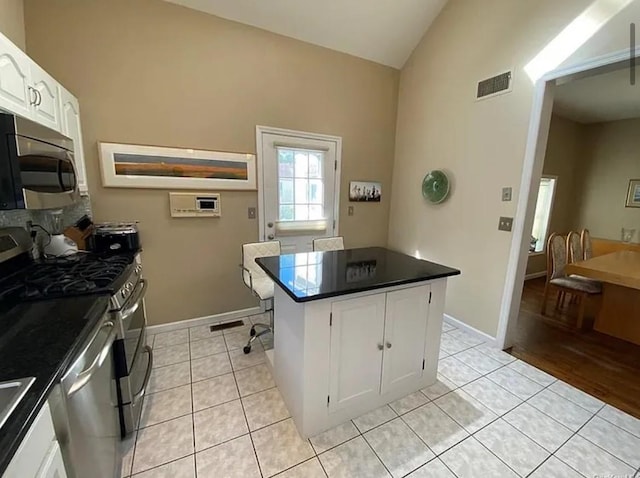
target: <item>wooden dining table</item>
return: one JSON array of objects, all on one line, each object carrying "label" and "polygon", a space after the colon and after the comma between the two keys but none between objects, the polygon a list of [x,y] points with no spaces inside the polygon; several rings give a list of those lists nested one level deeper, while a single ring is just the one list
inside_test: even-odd
[{"label": "wooden dining table", "polygon": [[566,273],[577,275],[601,281],[603,286],[601,305],[594,324],[594,329],[600,332],[640,345],[640,252],[628,250],[624,250],[599,256],[583,261],[566,265]]}]

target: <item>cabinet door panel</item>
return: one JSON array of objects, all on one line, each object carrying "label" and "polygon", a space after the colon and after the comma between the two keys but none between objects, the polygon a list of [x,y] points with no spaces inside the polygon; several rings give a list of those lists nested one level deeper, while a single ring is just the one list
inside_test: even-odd
[{"label": "cabinet door panel", "polygon": [[332,313],[330,369],[330,396],[329,411],[333,412],[359,402],[366,401],[369,397],[379,395],[383,352],[378,348],[382,343],[384,329],[385,293],[370,296],[336,302],[332,304]]},{"label": "cabinet door panel", "polygon": [[31,106],[33,98],[29,89],[29,72],[30,60],[21,50],[0,34],[0,108],[27,117],[31,117]]},{"label": "cabinet door panel", "polygon": [[34,112],[33,114],[34,120],[44,125],[57,131],[61,131],[60,116],[60,104],[59,95],[60,95],[58,83],[47,73],[34,62],[31,66],[31,79],[33,88],[38,91],[38,100],[34,107]]},{"label": "cabinet door panel", "polygon": [[383,362],[382,387],[382,394],[401,385],[405,382],[417,380],[422,376],[426,336],[430,286],[421,286],[387,293],[385,329],[384,335],[385,347]]},{"label": "cabinet door panel", "polygon": [[61,86],[60,91],[61,131],[64,134],[73,140],[74,144],[74,163],[76,167],[78,180],[78,185],[80,192],[87,192],[88,188],[86,174],[80,116],[78,100],[70,93]]},{"label": "cabinet door panel", "polygon": [[53,441],[51,448],[36,477],[37,478],[67,478],[66,470],[65,469],[61,452],[59,445],[57,441]]}]

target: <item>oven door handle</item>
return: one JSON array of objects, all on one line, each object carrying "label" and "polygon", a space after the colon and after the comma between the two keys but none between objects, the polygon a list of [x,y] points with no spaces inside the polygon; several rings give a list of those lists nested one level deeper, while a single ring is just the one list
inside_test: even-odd
[{"label": "oven door handle", "polygon": [[106,329],[111,329],[101,349],[92,362],[91,365],[78,374],[76,380],[69,389],[66,396],[70,397],[84,387],[91,379],[96,372],[103,364],[105,360],[111,351],[114,340],[115,342],[116,331],[114,322],[108,321],[101,326],[99,330]]},{"label": "oven door handle", "polygon": [[141,279],[140,281],[141,285],[138,292],[135,297],[128,302],[134,304],[128,307],[121,312],[121,320],[126,320],[137,311],[146,293],[148,283],[146,279]]},{"label": "oven door handle", "polygon": [[144,350],[148,355],[149,359],[147,368],[142,386],[138,392],[132,397],[132,404],[135,405],[144,395],[147,387],[149,383],[153,366],[153,350],[149,345],[145,345]]}]

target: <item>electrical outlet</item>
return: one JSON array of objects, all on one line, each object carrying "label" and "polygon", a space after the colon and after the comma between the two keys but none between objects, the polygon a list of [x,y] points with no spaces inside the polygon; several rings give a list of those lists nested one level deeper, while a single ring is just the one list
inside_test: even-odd
[{"label": "electrical outlet", "polygon": [[512,231],[513,222],[513,218],[511,217],[500,217],[499,223],[498,230],[502,231],[506,231],[508,232]]},{"label": "electrical outlet", "polygon": [[251,219],[255,219],[256,217],[256,208],[254,207],[249,207],[248,210],[248,218]]},{"label": "electrical outlet", "polygon": [[507,202],[512,200],[512,188],[510,187],[506,187],[502,188],[502,201],[503,201]]},{"label": "electrical outlet", "polygon": [[354,214],[354,206],[348,206],[348,216],[353,216]]}]

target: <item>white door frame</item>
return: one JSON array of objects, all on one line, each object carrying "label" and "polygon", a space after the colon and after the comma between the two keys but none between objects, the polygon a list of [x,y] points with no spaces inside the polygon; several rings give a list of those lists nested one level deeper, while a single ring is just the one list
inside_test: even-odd
[{"label": "white door frame", "polygon": [[[514,343],[528,256],[529,235],[524,231],[530,231],[533,225],[537,195],[537,186],[542,175],[553,105],[555,84],[557,79],[585,76],[591,70],[629,61],[633,50],[628,48],[623,50],[589,59],[550,71],[539,79],[536,84],[529,127],[519,194],[505,284],[503,293],[496,341],[496,345],[502,349],[510,348]],[[636,47],[634,52],[640,52],[640,47]]]},{"label": "white door frame", "polygon": [[275,134],[313,140],[320,140],[334,142],[336,143],[336,156],[337,166],[335,171],[334,198],[334,211],[333,211],[335,223],[334,235],[339,235],[339,225],[340,197],[341,179],[340,181],[341,165],[342,137],[336,136],[306,132],[272,127],[256,125],[256,148],[257,170],[258,208],[258,217],[259,231],[258,240],[261,242],[265,241],[264,212],[264,191],[263,184],[264,176],[262,151],[263,153],[263,134]]}]

